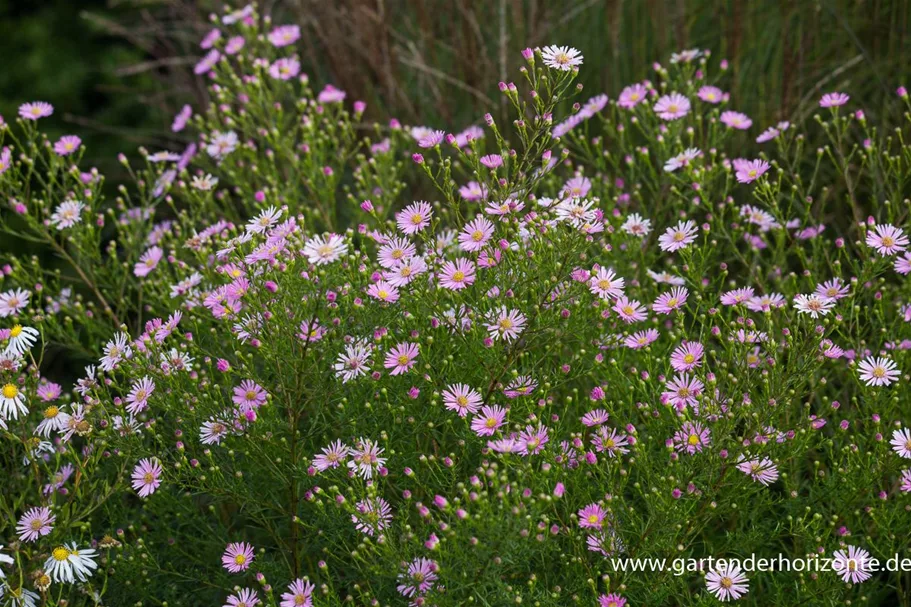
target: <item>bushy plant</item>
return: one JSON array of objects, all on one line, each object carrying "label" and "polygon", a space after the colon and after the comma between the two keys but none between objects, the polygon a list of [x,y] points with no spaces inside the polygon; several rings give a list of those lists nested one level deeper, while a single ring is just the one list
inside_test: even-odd
[{"label": "bushy plant", "polygon": [[[728,109],[724,68],[702,51],[679,52],[649,80],[575,104],[582,54],[565,46],[526,50],[520,82],[499,85],[517,119],[505,126],[489,117],[454,134],[428,128],[362,124],[363,106],[332,86],[311,88],[295,57],[296,26],[275,26],[252,6],[220,16],[196,71],[210,81],[213,103],[199,113],[185,107],[172,128],[198,134],[186,151],[143,151],[141,167],[121,158],[135,179],[114,202],[101,197],[102,175],[79,170],[80,141],[73,137],[50,143],[38,127],[50,104],[25,104],[16,125],[4,126],[0,171],[3,229],[54,248],[64,267],[48,269],[34,259],[10,259],[0,284],[0,381],[4,446],[0,567],[6,604],[329,605],[708,605],[730,600],[757,605],[909,604],[911,491],[907,358],[909,344],[907,194],[911,155],[902,131],[879,133],[841,92],[824,95],[815,124],[754,128],[747,116]],[[751,556],[824,562],[819,570],[761,571],[708,559]],[[69,389],[46,376],[45,354],[59,349],[89,365]],[[750,135],[769,151],[754,158],[740,157]]]}]

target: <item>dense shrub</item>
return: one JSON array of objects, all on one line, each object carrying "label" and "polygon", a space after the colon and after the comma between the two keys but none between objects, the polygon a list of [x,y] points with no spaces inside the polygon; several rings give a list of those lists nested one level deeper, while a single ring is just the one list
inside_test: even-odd
[{"label": "dense shrub", "polygon": [[[902,131],[880,134],[842,92],[824,95],[815,124],[764,126],[727,107],[725,62],[688,50],[617,96],[578,97],[582,54],[562,46],[526,51],[520,82],[499,85],[516,118],[511,125],[485,120],[448,131],[362,123],[363,106],[332,86],[311,88],[295,56],[296,26],[275,26],[249,8],[225,14],[202,44],[208,54],[195,69],[211,81],[212,105],[180,112],[172,129],[196,134],[186,151],[143,151],[141,165],[121,159],[135,179],[113,202],[102,198],[103,175],[78,168],[83,146],[75,136],[49,142],[39,128],[51,105],[24,104],[15,125],[4,126],[0,171],[3,229],[54,249],[67,269],[48,270],[32,259],[11,259],[0,286],[4,490],[0,496],[4,601],[14,604],[440,605],[706,605],[729,599],[757,605],[909,604],[910,573],[886,570],[889,558],[908,559],[911,478],[905,350],[909,347],[907,194],[911,155]],[[828,571],[756,571],[699,559],[751,556],[825,562]],[[45,353],[62,348],[91,362],[82,377],[66,389],[42,373]],[[748,136],[769,150],[758,158],[739,157]],[[644,573],[623,568],[639,558],[667,559]],[[434,201],[413,200],[430,184]]]}]

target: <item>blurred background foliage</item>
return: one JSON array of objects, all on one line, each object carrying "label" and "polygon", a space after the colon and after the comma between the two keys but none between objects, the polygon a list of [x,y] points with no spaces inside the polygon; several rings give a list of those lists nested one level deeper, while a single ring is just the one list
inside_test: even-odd
[{"label": "blurred background foliage", "polygon": [[[277,22],[296,22],[304,28],[300,52],[307,71],[318,83],[330,81],[369,103],[371,117],[457,129],[478,121],[485,111],[505,112],[496,82],[517,78],[521,48],[555,43],[575,46],[585,54],[583,97],[604,91],[614,97],[625,84],[653,75],[649,66],[679,49],[699,47],[730,61],[729,89],[734,107],[751,115],[759,128],[784,118],[797,122],[812,115],[820,92],[845,89],[874,120],[891,120],[899,104],[884,102],[911,74],[911,1],[901,0],[265,0],[260,8]],[[184,102],[205,102],[205,82],[190,69],[201,54],[196,43],[212,26],[210,14],[222,8],[220,1],[193,0],[0,0],[0,51],[5,60],[0,76],[0,113],[11,118],[21,101],[43,99],[56,105],[57,114],[46,124],[54,133],[76,132],[87,142],[87,161],[117,179],[116,152],[178,144],[167,129],[172,115]]]}]

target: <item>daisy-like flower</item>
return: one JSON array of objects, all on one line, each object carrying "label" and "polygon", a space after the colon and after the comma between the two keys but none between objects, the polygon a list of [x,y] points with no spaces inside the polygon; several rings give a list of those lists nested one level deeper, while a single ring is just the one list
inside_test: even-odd
[{"label": "daisy-like flower", "polygon": [[911,252],[906,252],[902,256],[895,259],[894,264],[894,270],[898,273],[902,275],[906,275],[911,273]]},{"label": "daisy-like flower", "polygon": [[820,107],[827,108],[839,107],[847,103],[850,98],[847,94],[836,92],[827,93],[822,96],[819,102]]},{"label": "daisy-like flower", "polygon": [[474,181],[472,181],[459,188],[459,195],[465,200],[471,202],[481,200],[486,198],[488,194],[488,190],[485,186]]},{"label": "daisy-like flower", "polygon": [[[34,346],[40,334],[35,328],[16,324],[10,330],[6,339],[7,341],[4,353],[5,356],[21,357]],[[0,342],[3,339],[1,331],[0,333]]]},{"label": "daisy-like flower", "polygon": [[771,293],[769,294],[750,297],[746,302],[745,305],[749,310],[756,312],[764,312],[769,311],[773,308],[779,308],[785,306],[785,301],[784,296],[778,293]]},{"label": "daisy-like flower", "polygon": [[54,143],[54,151],[60,156],[67,156],[77,151],[81,144],[82,143],[81,138],[75,135],[66,135],[61,137],[58,141]]},{"label": "daisy-like flower", "polygon": [[871,571],[872,565],[869,552],[863,549],[848,545],[845,550],[838,550],[833,553],[832,562],[832,568],[841,578],[844,582],[849,583],[856,584],[864,582],[872,576]]},{"label": "daisy-like flower", "polygon": [[618,98],[617,105],[620,107],[627,109],[631,109],[646,99],[648,94],[648,89],[642,84],[638,83],[624,88]]},{"label": "daisy-like flower", "polygon": [[637,213],[632,213],[627,218],[622,225],[621,228],[624,232],[637,237],[644,238],[651,230],[651,221],[642,217]]},{"label": "daisy-like flower", "polygon": [[235,132],[231,131],[223,133],[215,130],[210,138],[206,148],[207,153],[216,160],[222,160],[236,149],[239,142],[238,136]]},{"label": "daisy-like flower", "polygon": [[756,138],[756,143],[764,143],[772,140],[776,138],[780,135],[780,131],[774,127],[769,127],[758,136]]},{"label": "daisy-like flower", "polygon": [[322,236],[316,236],[307,241],[302,252],[307,258],[309,263],[317,265],[324,265],[338,260],[346,253],[348,248],[343,236],[335,234],[330,234],[325,238]]},{"label": "daisy-like flower", "polygon": [[778,479],[779,474],[776,465],[768,457],[762,457],[749,460],[743,460],[736,466],[740,471],[749,476],[755,481],[767,486],[771,483]]},{"label": "daisy-like flower", "polygon": [[674,435],[672,441],[675,450],[685,452],[690,455],[701,451],[710,444],[710,432],[700,424],[687,421],[681,427]]},{"label": "daisy-like flower", "polygon": [[588,427],[593,427],[601,425],[607,422],[609,418],[609,413],[603,409],[595,409],[595,410],[588,412],[582,416],[581,420],[582,424]]},{"label": "daisy-like flower", "polygon": [[268,34],[268,38],[274,47],[282,47],[290,45],[296,42],[300,37],[300,28],[296,25],[281,25],[276,27]]},{"label": "daisy-like flower", "polygon": [[536,427],[529,425],[519,434],[519,442],[517,450],[518,453],[525,456],[538,454],[542,451],[544,447],[549,441],[548,428],[540,424]]},{"label": "daisy-like flower", "polygon": [[491,321],[487,326],[490,337],[494,339],[503,339],[506,341],[511,341],[517,337],[524,329],[527,320],[524,314],[517,310],[513,309],[507,309],[505,306],[491,314]]},{"label": "daisy-like flower", "polygon": [[900,490],[903,492],[911,492],[911,469],[907,469],[902,471],[901,476],[901,483]]},{"label": "daisy-like flower", "polygon": [[900,372],[896,366],[895,362],[888,358],[869,356],[860,362],[858,366],[859,372],[859,378],[868,386],[887,386],[899,380]]},{"label": "daisy-like flower", "polygon": [[416,234],[426,228],[430,223],[433,213],[430,204],[424,201],[419,201],[410,205],[403,210],[396,214],[397,225],[400,231],[408,235]]},{"label": "daisy-like flower", "polygon": [[667,172],[673,172],[680,168],[688,166],[697,158],[701,155],[701,151],[697,148],[689,148],[666,161],[663,169]]},{"label": "daisy-like flower", "polygon": [[278,80],[287,81],[297,76],[300,72],[300,62],[292,58],[280,58],[273,63],[268,70],[271,77]]},{"label": "daisy-like flower", "polygon": [[909,244],[909,240],[902,229],[889,224],[877,224],[872,231],[867,233],[865,241],[868,246],[875,249],[881,256],[886,257],[905,250]]},{"label": "daisy-like flower", "polygon": [[557,219],[568,223],[576,228],[581,227],[596,220],[598,211],[594,206],[595,202],[594,200],[576,198],[570,198],[561,201],[555,208]]},{"label": "daisy-like flower", "polygon": [[631,349],[640,349],[646,347],[655,341],[659,335],[658,331],[654,329],[648,329],[648,330],[636,332],[628,336],[624,339],[624,345]]},{"label": "daisy-like flower", "polygon": [[383,273],[383,277],[388,283],[394,287],[401,287],[410,283],[419,275],[427,271],[428,267],[422,256],[416,256],[407,259],[399,263],[389,271]]},{"label": "daisy-like flower", "polygon": [[344,383],[356,378],[367,374],[369,370],[369,360],[372,354],[372,347],[366,343],[359,342],[346,346],[346,352],[339,354],[333,367],[337,376],[341,377]]},{"label": "daisy-like flower", "polygon": [[407,568],[407,572],[399,574],[398,578],[402,583],[397,586],[397,590],[405,597],[412,597],[418,595],[426,594],[433,586],[438,577],[436,573],[438,569],[437,563],[427,558],[421,557],[411,562]]},{"label": "daisy-like flower", "polygon": [[719,104],[724,100],[725,94],[720,88],[713,86],[702,86],[697,93],[697,97],[704,102],[712,104]]},{"label": "daisy-like flower", "polygon": [[800,314],[808,314],[814,319],[828,314],[835,305],[835,300],[821,297],[815,294],[806,295],[804,294],[797,294],[794,299],[794,306]]},{"label": "daisy-like flower", "polygon": [[628,453],[629,437],[618,433],[616,429],[605,426],[600,426],[596,435],[592,440],[593,444],[597,452],[604,452],[611,458]]},{"label": "daisy-like flower", "polygon": [[253,546],[245,542],[237,542],[228,544],[222,556],[222,563],[224,568],[231,573],[239,573],[248,569],[255,558]]},{"label": "daisy-like flower", "polygon": [[500,427],[504,424],[507,411],[503,408],[498,406],[482,406],[479,414],[474,417],[471,422],[471,428],[479,437],[491,436],[495,434]]},{"label": "daisy-like flower", "polygon": [[466,417],[469,413],[473,414],[477,412],[483,400],[479,392],[464,384],[455,384],[447,387],[442,395],[445,408],[454,411],[461,417]]},{"label": "daisy-like flower", "polygon": [[[2,553],[3,544],[0,544],[0,565],[8,564],[12,564],[16,561],[13,558],[6,554]],[[5,578],[5,573],[1,567],[0,570],[0,579]]]},{"label": "daisy-like flower", "polygon": [[255,590],[247,588],[240,590],[237,594],[229,596],[226,603],[223,607],[255,607],[261,604],[261,602]]},{"label": "daisy-like flower", "polygon": [[617,276],[615,272],[611,269],[600,266],[588,281],[590,290],[594,294],[603,299],[618,298],[622,296],[625,285],[625,280]]},{"label": "daisy-like flower", "polygon": [[388,270],[394,268],[399,264],[408,259],[417,255],[417,250],[414,244],[403,238],[392,238],[383,244],[377,254],[377,260],[380,265]]},{"label": "daisy-like flower", "polygon": [[254,218],[249,221],[246,226],[246,231],[250,233],[261,234],[269,230],[277,224],[283,213],[282,209],[279,209],[274,206],[268,208],[263,210]]},{"label": "daisy-like flower", "polygon": [[764,160],[758,159],[747,161],[737,164],[735,170],[735,176],[738,182],[746,184],[753,182],[768,171],[770,167],[769,163]]},{"label": "daisy-like flower", "polygon": [[42,419],[37,426],[34,433],[45,438],[49,438],[51,432],[55,432],[63,429],[66,425],[70,416],[57,406],[51,405],[44,410]]},{"label": "daisy-like flower", "polygon": [[112,371],[122,359],[132,357],[132,349],[129,343],[129,336],[125,333],[117,333],[113,340],[108,341],[103,350],[104,355],[100,360],[100,368],[105,371]]},{"label": "daisy-like flower", "polygon": [[95,560],[97,555],[94,549],[78,549],[74,542],[56,547],[52,550],[51,555],[46,561],[43,568],[45,572],[49,574],[53,581],[57,583],[67,583],[72,584],[77,581],[82,582],[87,581],[97,567]]},{"label": "daisy-like flower", "polygon": [[445,135],[445,131],[441,130],[430,130],[427,132],[422,134],[422,135],[418,140],[418,145],[422,148],[432,148],[438,146],[443,142]]},{"label": "daisy-like flower", "polygon": [[894,430],[890,443],[892,446],[894,451],[901,457],[911,459],[911,430],[906,428],[904,429],[898,429]]},{"label": "daisy-like flower", "polygon": [[138,277],[144,277],[151,273],[158,265],[164,254],[164,252],[159,246],[154,246],[144,252],[134,267],[134,275]]},{"label": "daisy-like flower", "polygon": [[665,386],[666,391],[662,393],[662,400],[681,411],[688,406],[695,406],[697,403],[697,398],[701,395],[704,385],[698,378],[689,376],[688,374],[684,373],[668,381]]},{"label": "daisy-like flower", "polygon": [[583,56],[577,49],[566,46],[549,45],[540,50],[544,64],[548,67],[563,71],[569,71],[583,64]]},{"label": "daisy-like flower", "polygon": [[313,465],[316,470],[320,472],[333,468],[336,468],[345,462],[350,449],[339,440],[337,440],[326,447],[322,448],[322,453],[315,456],[313,460]]},{"label": "daisy-like flower", "polygon": [[280,607],[313,607],[313,601],[312,596],[315,589],[314,584],[299,578],[288,585],[287,591],[281,595],[281,600]]},{"label": "daisy-like flower", "polygon": [[148,398],[154,392],[155,386],[153,381],[150,377],[146,376],[140,380],[133,383],[131,390],[126,399],[126,410],[134,416],[148,407]]},{"label": "daisy-like flower", "polygon": [[33,542],[39,538],[50,534],[53,528],[55,517],[47,507],[33,507],[24,513],[17,523],[17,530],[20,541]]},{"label": "daisy-like flower", "polygon": [[743,303],[754,295],[754,289],[750,287],[744,287],[746,288],[737,289],[726,292],[722,294],[721,301],[722,305],[733,306]]},{"label": "daisy-like flower", "polygon": [[47,102],[39,101],[31,102],[20,105],[18,112],[19,116],[25,120],[36,121],[41,118],[49,116],[53,114],[54,110],[53,106]]},{"label": "daisy-like flower", "polygon": [[7,419],[18,419],[19,415],[28,415],[28,409],[25,404],[25,398],[23,393],[15,383],[5,383],[0,390],[0,418]]},{"label": "daisy-like flower", "polygon": [[517,377],[508,384],[504,391],[504,393],[508,398],[513,399],[531,394],[537,386],[537,382],[530,376],[526,375],[522,375]]},{"label": "daisy-like flower", "polygon": [[419,353],[419,346],[414,343],[404,342],[397,345],[387,353],[385,361],[385,368],[391,369],[390,375],[400,375],[406,373],[415,365],[415,361]]},{"label": "daisy-like flower", "polygon": [[0,318],[3,318],[16,315],[28,306],[30,298],[31,292],[18,288],[0,293]]},{"label": "daisy-like flower", "polygon": [[12,163],[12,154],[9,147],[4,146],[0,152],[0,175],[6,172],[10,167]]},{"label": "daisy-like flower", "polygon": [[638,300],[628,300],[625,296],[621,296],[616,301],[613,308],[625,323],[630,324],[642,321],[647,318],[646,308]]},{"label": "daisy-like flower", "polygon": [[162,469],[160,464],[157,460],[144,458],[136,465],[131,475],[133,488],[141,498],[147,497],[155,492],[161,484],[160,477],[162,473]]},{"label": "daisy-like flower", "polygon": [[730,128],[741,130],[747,130],[752,124],[752,120],[743,113],[732,111],[724,111],[720,116],[719,120],[724,124]]},{"label": "daisy-like flower", "polygon": [[591,180],[585,177],[578,176],[570,179],[563,187],[560,192],[560,197],[565,197],[580,198],[584,197],[588,194],[592,187]]},{"label": "daisy-like flower", "polygon": [[580,528],[586,529],[588,528],[601,529],[604,521],[607,517],[608,513],[603,507],[596,503],[592,503],[579,510],[577,514],[579,520],[578,524]]},{"label": "daisy-like flower", "polygon": [[503,165],[503,157],[498,154],[487,154],[489,155],[482,156],[479,160],[481,164],[489,169],[494,170],[498,168]]},{"label": "daisy-like flower", "polygon": [[75,200],[70,200],[62,203],[55,209],[49,220],[50,225],[54,226],[58,230],[62,230],[73,226],[81,221],[81,214],[85,207],[81,201]]},{"label": "daisy-like flower", "polygon": [[452,290],[460,290],[469,286],[475,282],[475,264],[468,259],[460,258],[453,261],[447,261],[440,270],[439,279],[441,287]]},{"label": "daisy-like flower", "polygon": [[678,372],[686,372],[701,366],[704,352],[704,348],[702,344],[698,342],[683,341],[673,352],[670,359],[672,368]]},{"label": "daisy-like flower", "polygon": [[375,283],[370,285],[367,290],[368,295],[384,303],[395,303],[399,298],[399,292],[397,288],[385,280],[379,280]]},{"label": "daisy-like flower", "polygon": [[392,511],[390,505],[382,498],[367,498],[357,503],[355,507],[356,513],[352,515],[352,521],[355,525],[356,529],[371,537],[376,535],[387,528],[392,517]]},{"label": "daisy-like flower", "polygon": [[624,607],[627,603],[627,599],[615,593],[612,593],[607,595],[600,595],[598,599],[599,603],[598,607]]},{"label": "daisy-like flower", "polygon": [[463,251],[470,252],[480,251],[487,244],[494,232],[494,224],[484,217],[477,217],[472,221],[465,225],[458,237],[460,247]]},{"label": "daisy-like flower", "polygon": [[184,129],[192,116],[192,108],[189,104],[185,104],[181,109],[174,117],[171,128],[173,133],[179,132]]},{"label": "daisy-like flower", "polygon": [[748,578],[736,564],[723,562],[706,574],[706,584],[707,590],[721,602],[733,601],[748,593]]},{"label": "daisy-like flower", "polygon": [[380,457],[383,453],[384,449],[380,447],[372,440],[360,438],[356,443],[355,447],[350,450],[351,460],[347,462],[347,467],[356,473],[364,479],[369,480],[385,465],[386,458]]},{"label": "daisy-like flower", "polygon": [[266,402],[268,395],[267,391],[255,382],[251,380],[243,380],[240,385],[234,387],[233,391],[232,402],[242,411],[247,411],[260,408]]},{"label": "daisy-like flower", "polygon": [[659,98],[653,108],[657,115],[664,120],[670,121],[678,119],[688,114],[691,108],[690,101],[680,93],[674,92]]},{"label": "daisy-like flower", "polygon": [[660,236],[658,240],[660,248],[664,251],[673,252],[687,247],[696,240],[697,232],[697,226],[693,221],[689,220],[685,222],[681,221],[673,228],[669,227],[664,234]]}]

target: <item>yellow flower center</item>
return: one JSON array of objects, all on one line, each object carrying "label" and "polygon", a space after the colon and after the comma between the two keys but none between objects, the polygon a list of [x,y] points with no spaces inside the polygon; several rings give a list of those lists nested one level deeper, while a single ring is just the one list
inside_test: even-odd
[{"label": "yellow flower center", "polygon": [[42,523],[41,519],[35,519],[31,521],[30,526],[32,530],[36,531],[40,530],[42,526]]},{"label": "yellow flower center", "polygon": [[480,242],[481,241],[483,237],[483,233],[479,230],[475,230],[471,235],[472,240],[476,242]]},{"label": "yellow flower center", "polygon": [[70,551],[64,547],[61,546],[54,549],[52,553],[52,556],[56,561],[61,562],[67,560],[70,555]]},{"label": "yellow flower center", "polygon": [[418,214],[413,214],[411,218],[411,222],[415,225],[419,225],[423,220],[423,219],[422,215]]},{"label": "yellow flower center", "polygon": [[7,399],[12,399],[16,397],[19,393],[18,388],[14,385],[9,383],[3,386],[2,393],[3,397]]},{"label": "yellow flower center", "polygon": [[10,332],[10,336],[11,338],[15,338],[19,336],[23,331],[23,327],[20,325],[17,325],[13,326]]},{"label": "yellow flower center", "polygon": [[733,584],[733,580],[729,577],[726,576],[721,579],[720,583],[725,589],[729,589],[731,588]]},{"label": "yellow flower center", "polygon": [[247,560],[245,555],[243,554],[239,554],[235,556],[234,561],[237,565],[243,565],[246,561]]},{"label": "yellow flower center", "polygon": [[685,363],[690,364],[691,364],[695,361],[695,357],[693,354],[689,353],[685,355],[683,359]]},{"label": "yellow flower center", "polygon": [[688,444],[692,446],[695,446],[699,444],[699,437],[695,434],[690,434],[687,440]]},{"label": "yellow flower center", "polygon": [[397,358],[398,365],[404,365],[408,363],[410,359],[407,355],[403,354]]},{"label": "yellow flower center", "polygon": [[453,281],[459,282],[463,281],[465,277],[465,275],[463,271],[459,270],[454,273],[452,277]]},{"label": "yellow flower center", "polygon": [[52,419],[57,416],[59,412],[59,408],[55,406],[51,406],[46,408],[44,412],[44,417],[47,419]]},{"label": "yellow flower center", "polygon": [[890,247],[894,245],[895,242],[894,239],[888,236],[884,236],[882,239],[882,245],[886,247]]},{"label": "yellow flower center", "polygon": [[504,318],[499,321],[499,326],[501,330],[507,330],[512,328],[513,326],[513,322],[508,318]]}]

